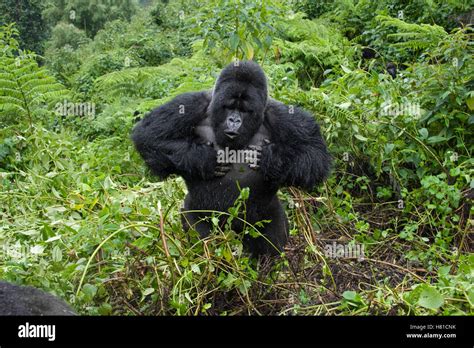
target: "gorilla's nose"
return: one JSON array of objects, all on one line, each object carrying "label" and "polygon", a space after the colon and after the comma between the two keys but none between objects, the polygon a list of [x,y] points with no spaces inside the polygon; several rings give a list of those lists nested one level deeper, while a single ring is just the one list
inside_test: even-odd
[{"label": "gorilla's nose", "polygon": [[233,139],[240,134],[238,132],[242,124],[242,119],[239,113],[240,112],[235,111],[233,112],[227,116],[226,123],[226,127],[224,131],[224,132],[228,138]]}]

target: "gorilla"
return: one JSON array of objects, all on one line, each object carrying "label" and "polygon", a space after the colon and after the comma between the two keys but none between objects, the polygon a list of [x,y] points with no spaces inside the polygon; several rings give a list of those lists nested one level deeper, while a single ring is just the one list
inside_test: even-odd
[{"label": "gorilla", "polygon": [[392,78],[396,78],[397,74],[397,66],[392,62],[388,62],[386,65],[386,70],[388,73]]},{"label": "gorilla", "polygon": [[64,301],[52,295],[32,287],[19,286],[5,282],[0,281],[0,316],[8,316],[12,315],[21,316],[47,316],[51,315],[66,316],[76,315],[72,308],[67,305]]},{"label": "gorilla", "polygon": [[[179,95],[169,102],[155,109],[136,125],[132,132],[132,139],[137,150],[153,173],[163,179],[173,174],[183,176],[189,192],[184,201],[182,222],[184,230],[195,229],[203,239],[213,230],[209,211],[226,212],[239,196],[241,188],[249,188],[250,194],[246,204],[245,220],[251,224],[265,220],[270,221],[258,229],[262,236],[255,238],[247,234],[243,236],[243,245],[253,255],[270,254],[275,255],[281,252],[287,241],[289,228],[287,217],[277,197],[278,188],[292,186],[311,191],[328,176],[332,160],[320,131],[320,127],[309,113],[297,107],[289,106],[268,97],[266,76],[260,66],[252,61],[237,61],[224,68],[218,78],[212,91],[191,92]],[[241,233],[246,226],[235,218],[231,229]],[[223,213],[219,224],[225,224],[227,220]]]}]

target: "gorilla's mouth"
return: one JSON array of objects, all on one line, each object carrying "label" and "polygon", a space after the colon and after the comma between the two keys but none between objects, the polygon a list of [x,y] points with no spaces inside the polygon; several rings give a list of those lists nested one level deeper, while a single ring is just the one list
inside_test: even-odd
[{"label": "gorilla's mouth", "polygon": [[228,138],[232,139],[236,138],[239,134],[238,132],[230,131],[225,131],[224,133]]}]

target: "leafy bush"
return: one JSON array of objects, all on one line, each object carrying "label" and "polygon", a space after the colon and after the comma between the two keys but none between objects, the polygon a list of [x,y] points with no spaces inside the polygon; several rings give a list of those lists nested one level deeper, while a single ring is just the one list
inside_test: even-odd
[{"label": "leafy bush", "polygon": [[305,89],[318,86],[324,79],[325,74],[329,73],[332,68],[339,68],[340,64],[347,64],[352,58],[353,52],[349,46],[349,42],[328,22],[323,20],[318,20],[312,21],[303,19],[301,14],[299,14],[279,24],[279,29],[282,34],[282,38],[275,40],[275,45],[279,53],[278,58],[283,63],[287,63],[291,62],[297,69],[297,75],[299,80],[300,86]]},{"label": "leafy bush", "polygon": [[224,61],[228,61],[233,58],[242,59],[251,59],[254,57],[265,57],[272,44],[273,35],[277,32],[272,23],[273,18],[282,14],[286,9],[283,5],[274,3],[270,1],[262,1],[260,4],[252,1],[242,1],[238,2],[226,0],[227,1],[215,1],[211,2],[199,12],[198,16],[193,21],[196,32],[200,34],[204,40],[204,47],[208,50],[213,50],[224,54]]},{"label": "leafy bush", "polygon": [[84,31],[77,28],[72,24],[68,23],[60,22],[53,28],[50,40],[48,42],[48,49],[58,49],[62,48],[67,45],[68,46],[75,50],[80,46],[90,41],[89,40],[86,35]]},{"label": "leafy bush", "polygon": [[109,2],[103,1],[92,1],[72,0],[67,2],[60,0],[51,0],[47,2],[43,15],[46,21],[52,26],[62,21],[74,24],[76,27],[85,31],[88,37],[94,37],[97,32],[109,21],[117,19],[124,19],[129,20],[136,11],[136,6],[133,0],[129,0],[113,1]]},{"label": "leafy bush", "polygon": [[[1,27],[0,42],[0,110],[2,114],[2,123],[6,121],[8,124],[19,117],[27,117],[31,125],[36,115],[41,113],[40,109],[44,106],[52,103],[62,97],[68,95],[68,91],[52,77],[51,77],[46,69],[39,67],[35,59],[35,55],[21,50],[15,38],[18,34],[17,30],[11,26]],[[7,124],[1,124],[3,127]]]}]

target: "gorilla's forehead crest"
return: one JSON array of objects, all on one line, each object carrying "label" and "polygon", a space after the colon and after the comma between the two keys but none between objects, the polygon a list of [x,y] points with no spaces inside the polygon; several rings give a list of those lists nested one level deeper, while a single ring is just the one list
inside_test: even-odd
[{"label": "gorilla's forehead crest", "polygon": [[[212,93],[215,98],[219,99],[229,97],[229,94],[234,94],[237,98],[245,94],[257,94],[261,104],[265,105],[268,97],[267,80],[262,68],[255,62],[251,61],[236,61],[226,66],[222,71],[217,80]],[[225,94],[225,96],[216,96],[217,90],[219,94]]]}]

